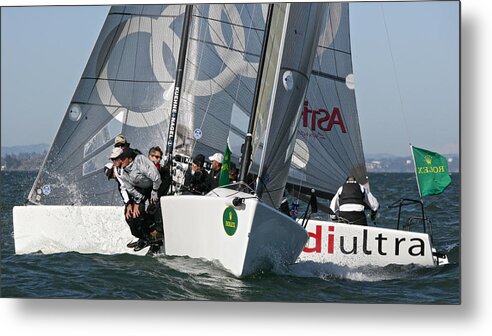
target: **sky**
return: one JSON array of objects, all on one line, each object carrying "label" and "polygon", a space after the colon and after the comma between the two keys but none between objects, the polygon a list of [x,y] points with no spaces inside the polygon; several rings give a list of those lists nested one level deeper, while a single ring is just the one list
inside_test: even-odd
[{"label": "sky", "polygon": [[[445,154],[459,152],[459,2],[437,1],[439,2],[355,3],[350,5],[352,50],[356,92],[363,144],[366,155],[383,153],[401,156],[409,155],[409,143]],[[3,8],[1,20],[1,55],[2,59],[1,146],[27,145],[42,143],[51,144],[55,136],[109,10],[108,6],[53,6],[49,7],[23,7]]]}]

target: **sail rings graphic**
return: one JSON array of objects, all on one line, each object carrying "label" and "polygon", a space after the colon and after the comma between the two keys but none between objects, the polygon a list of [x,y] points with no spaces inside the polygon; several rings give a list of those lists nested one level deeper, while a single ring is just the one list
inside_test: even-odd
[{"label": "sail rings graphic", "polygon": [[[152,37],[148,46],[149,50],[149,54],[152,60],[162,60],[162,62],[152,62],[149,59],[149,64],[152,64],[152,69],[156,79],[166,79],[168,82],[173,81],[174,75],[168,72],[164,62],[163,48],[153,46],[160,46],[166,42],[162,39],[167,36],[172,41],[175,35],[169,24],[169,19],[164,17],[155,18],[146,16],[138,16],[135,20],[129,19],[121,23],[124,27],[115,27],[123,32],[116,43],[125,43],[125,38],[134,33],[147,33]],[[167,120],[167,115],[162,109],[170,109],[170,106],[159,106],[147,112],[135,111],[118,100],[110,85],[110,81],[104,79],[109,78],[108,73],[109,65],[112,55],[110,54],[99,75],[101,79],[96,82],[96,88],[100,97],[107,97],[109,93],[111,97],[108,102],[102,102],[115,106],[122,106],[127,108],[127,113],[126,124],[135,127],[146,127],[158,124]],[[158,81],[164,92],[162,101],[166,102],[170,97],[169,93],[173,90],[174,84],[164,84]],[[174,7],[170,6],[165,8],[161,15],[172,15],[171,11]],[[152,34],[152,31],[164,32],[161,34]],[[172,54],[176,60],[177,55]],[[108,108],[108,113],[112,114]]]},{"label": "sail rings graphic", "polygon": [[[149,111],[137,111],[118,99],[125,99],[118,96],[114,93],[109,80],[109,65],[111,61],[123,64],[121,59],[114,59],[122,56],[109,55],[97,77],[101,78],[96,82],[96,89],[104,105],[121,106],[127,109],[126,125],[137,127],[148,127],[167,121],[173,89],[175,73],[170,73],[166,63],[165,56],[175,58],[168,63],[177,63],[181,36],[177,35],[173,29],[174,23],[181,22],[175,14],[176,6],[165,6],[160,16],[135,16],[115,25],[111,31],[119,31],[117,41],[112,41],[113,45],[126,43],[125,39],[132,34],[146,33],[150,36],[148,48],[149,62],[157,82],[163,90],[162,97],[157,97],[159,104]],[[200,26],[197,19],[191,30],[194,34],[199,34],[191,39],[189,48],[208,32],[211,42],[206,48],[213,48],[214,53],[222,60],[223,65],[215,76],[211,78],[197,78],[197,68],[200,63],[200,55],[188,56],[193,57],[187,70],[187,77],[186,90],[192,92],[194,96],[211,96],[224,90],[229,84],[240,76],[244,78],[255,78],[257,74],[258,60],[247,60],[239,50],[243,50],[248,44],[248,39],[253,35],[248,26],[251,22],[243,22],[239,9],[241,5],[230,4],[216,5],[205,6],[209,11],[205,27]],[[325,29],[319,40],[321,45],[329,46],[333,41],[336,35],[340,24],[341,10],[341,4],[333,4],[330,9],[330,14],[326,21]],[[267,5],[256,5],[259,10],[255,18],[262,15],[264,21],[266,17]],[[227,21],[234,23],[233,34],[225,34],[231,27],[225,30],[223,25],[227,25]],[[68,115],[77,122],[77,113]],[[164,54],[165,47],[171,51],[171,55]],[[322,53],[323,48],[318,48],[318,57]],[[288,90],[290,84],[287,77],[286,88]],[[195,13],[199,16],[203,16],[208,13]],[[111,34],[103,36],[103,42]],[[108,109],[109,114],[113,109]]]},{"label": "sail rings graphic", "polygon": [[[149,111],[136,111],[119,100],[113,91],[110,81],[106,80],[109,76],[109,65],[112,55],[110,54],[99,75],[100,80],[96,81],[96,89],[102,101],[105,96],[107,101],[103,101],[103,104],[126,107],[127,111],[126,125],[137,127],[149,127],[167,121],[168,113],[164,112],[171,108],[170,102],[174,86],[174,73],[170,73],[166,66],[165,57],[173,57],[176,65],[179,52],[180,37],[172,30],[173,25],[169,18],[175,14],[176,6],[167,6],[159,16],[138,16],[124,21],[114,28],[122,32],[113,44],[126,43],[125,39],[132,34],[145,33],[150,34],[149,55],[154,75],[164,92],[160,100],[160,105]],[[249,62],[240,53],[231,50],[236,48],[240,49],[247,45],[248,27],[235,27],[233,37],[227,40],[224,34],[222,24],[219,19],[224,15],[232,22],[240,22],[241,16],[236,6],[231,4],[213,5],[208,6],[210,13],[207,28],[209,32],[215,52],[222,59],[223,63],[219,73],[213,78],[197,79],[195,75],[196,71],[192,66],[187,70],[189,78],[194,78],[188,82],[188,90],[196,96],[210,96],[223,90],[238,76],[254,78],[257,74],[257,63]],[[172,51],[172,55],[164,55],[163,46]],[[261,6],[261,15],[266,16],[266,6]],[[174,17],[173,22],[179,22],[178,17]],[[201,27],[195,27],[199,33]],[[224,45],[228,48],[219,47]],[[112,60],[117,62],[122,60]]]}]

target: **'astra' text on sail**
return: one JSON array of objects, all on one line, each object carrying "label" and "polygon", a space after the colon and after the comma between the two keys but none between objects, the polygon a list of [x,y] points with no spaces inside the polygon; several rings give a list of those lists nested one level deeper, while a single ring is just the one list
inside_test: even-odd
[{"label": "'astra' text on sail", "polygon": [[304,106],[302,118],[303,118],[303,127],[307,127],[314,131],[318,129],[325,131],[331,131],[334,125],[338,125],[342,133],[347,133],[347,131],[341,115],[340,109],[338,107],[334,107],[331,114],[327,110],[322,108],[318,110],[314,110],[308,109],[309,102],[304,100]]}]

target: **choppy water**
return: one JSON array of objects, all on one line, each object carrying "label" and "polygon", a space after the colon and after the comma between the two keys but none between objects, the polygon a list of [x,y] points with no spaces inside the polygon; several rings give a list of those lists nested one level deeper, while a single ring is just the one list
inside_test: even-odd
[{"label": "choppy water", "polygon": [[[453,183],[442,195],[425,198],[426,214],[432,219],[435,245],[437,249],[448,254],[451,264],[434,268],[411,266],[364,267],[354,269],[332,265],[307,262],[238,280],[213,263],[184,257],[141,257],[129,255],[106,255],[70,253],[47,255],[15,255],[12,224],[12,206],[23,205],[36,174],[32,172],[1,172],[1,296],[15,298],[52,298],[180,300],[303,302],[390,303],[460,304],[460,179],[460,174],[452,174]],[[397,212],[385,207],[401,198],[417,198],[417,189],[413,174],[372,174],[370,178],[372,191],[381,203],[379,222],[382,226],[395,227]]]}]

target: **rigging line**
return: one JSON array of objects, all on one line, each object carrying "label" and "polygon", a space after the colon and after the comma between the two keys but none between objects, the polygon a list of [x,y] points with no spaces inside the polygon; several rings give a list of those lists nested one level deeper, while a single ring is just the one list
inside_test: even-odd
[{"label": "rigging line", "polygon": [[[223,21],[220,19],[211,18],[203,15],[198,15],[197,13],[196,17],[202,19],[213,21],[220,23],[225,23],[227,22]],[[260,28],[255,28],[251,26],[244,25],[237,23],[231,23],[232,26],[240,28],[250,28],[254,30],[261,31],[263,30]],[[249,5],[247,4],[241,4],[242,7]],[[231,5],[240,5],[238,4],[232,3]],[[254,4],[248,4],[251,5],[256,5]],[[250,17],[252,16],[250,15],[249,15]]]},{"label": "rigging line", "polygon": [[[238,80],[239,82],[237,86],[235,98],[234,102],[235,101],[239,100],[238,99],[239,92],[242,82],[241,78],[242,77],[238,76]],[[249,40],[252,28],[251,30],[251,28],[253,20],[253,18],[254,17],[250,16],[251,19],[249,23],[249,28],[247,33],[247,37],[245,38],[245,42]],[[239,16],[241,16],[242,12],[246,5],[243,4],[240,11]],[[244,49],[246,55],[246,46],[244,46]]]},{"label": "rigging line", "polygon": [[190,40],[208,45],[208,46],[212,46],[218,49],[218,48],[229,49],[236,52],[242,53],[246,55],[259,57],[261,55],[256,54],[252,52],[242,51],[241,49],[237,48],[228,47],[226,48],[225,46],[218,43],[208,41],[202,38],[201,39],[197,38],[190,37]]},{"label": "rigging line", "polygon": [[405,115],[404,111],[404,107],[403,100],[399,83],[399,79],[397,74],[395,61],[391,45],[391,41],[389,36],[389,32],[387,24],[386,18],[382,2],[380,3],[380,7],[383,19],[383,23],[385,28],[386,36],[387,41],[391,59],[393,72],[395,78],[396,86],[398,94],[400,106],[400,111],[402,115],[405,130],[407,137],[408,143],[411,143],[410,138],[408,126]]},{"label": "rigging line", "polygon": [[[283,189],[284,187],[277,188],[272,190],[269,190],[263,179],[263,177],[259,175],[257,175],[256,180],[260,182],[262,185],[264,190],[262,192],[263,196],[266,193],[268,196],[273,207],[275,203],[271,195],[271,192],[274,192]],[[258,190],[258,186],[255,191],[255,195],[257,195],[256,190]],[[258,199],[260,199],[259,197]]]},{"label": "rigging line", "polygon": [[160,80],[147,80],[127,79],[107,78],[85,76],[84,76],[80,78],[82,79],[80,80],[103,80],[115,82],[126,83],[133,83],[131,82],[140,83],[145,83],[143,84],[149,83],[170,84],[174,82],[167,80],[158,81]]}]

